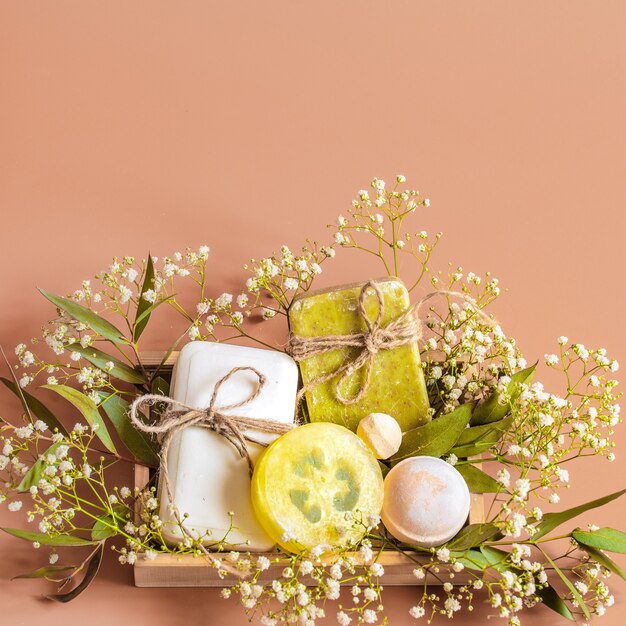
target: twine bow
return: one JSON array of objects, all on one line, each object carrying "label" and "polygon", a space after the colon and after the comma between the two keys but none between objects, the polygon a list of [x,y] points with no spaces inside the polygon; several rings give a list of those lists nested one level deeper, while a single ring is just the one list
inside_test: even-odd
[{"label": "twine bow", "polygon": [[[317,385],[338,377],[335,384],[335,395],[338,401],[345,405],[352,405],[362,399],[370,384],[373,360],[377,353],[422,340],[423,334],[423,325],[418,316],[420,307],[428,300],[438,295],[445,295],[462,299],[471,305],[476,314],[492,326],[496,325],[495,321],[481,310],[476,301],[466,294],[457,291],[439,290],[428,294],[387,325],[382,326],[385,308],[383,295],[376,281],[367,281],[360,290],[358,302],[358,311],[366,326],[366,331],[344,335],[332,335],[317,337],[304,337],[291,333],[286,351],[298,362],[317,355],[343,348],[358,348],[359,352],[336,370],[315,377],[302,387],[298,393],[297,407],[306,392]],[[345,397],[341,390],[342,383],[353,374],[364,367],[364,376],[356,394],[349,398]],[[368,294],[368,290],[372,290],[378,302],[378,312],[376,318],[372,321],[365,308],[365,300]]]},{"label": "twine bow", "polygon": [[[253,464],[246,441],[263,445],[267,445],[255,439],[244,431],[248,428],[267,433],[283,434],[292,429],[294,425],[270,420],[263,420],[240,416],[225,415],[225,411],[230,411],[247,405],[259,396],[266,383],[266,377],[253,367],[246,366],[233,368],[215,384],[209,405],[205,410],[190,406],[166,396],[155,394],[147,394],[136,399],[130,407],[129,416],[135,428],[143,432],[157,435],[161,444],[159,456],[161,460],[161,476],[170,504],[173,505],[174,499],[169,478],[168,463],[168,456],[173,437],[190,426],[202,427],[220,434],[232,445],[241,457],[246,459],[250,476],[253,471]],[[220,387],[239,371],[251,371],[257,378],[257,384],[255,389],[247,398],[232,404],[217,405]],[[159,424],[146,424],[139,416],[142,407],[151,406],[157,403],[164,403],[170,407],[162,414]],[[174,516],[182,530],[188,535],[193,536],[185,527],[178,511],[173,507]],[[201,545],[204,554],[210,556],[209,552]]]}]

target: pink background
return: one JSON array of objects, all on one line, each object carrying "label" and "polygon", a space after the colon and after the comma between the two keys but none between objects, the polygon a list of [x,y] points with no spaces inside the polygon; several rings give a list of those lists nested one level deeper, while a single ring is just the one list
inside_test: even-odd
[{"label": "pink background", "polygon": [[[242,264],[250,257],[268,255],[284,242],[298,248],[304,237],[325,238],[326,228],[374,175],[390,180],[400,172],[433,201],[414,226],[446,233],[433,265],[445,271],[448,260],[479,273],[490,269],[509,290],[493,309],[508,333],[516,337],[530,362],[554,350],[560,333],[594,347],[604,346],[624,362],[624,238],[626,195],[626,4],[620,1],[400,2],[121,2],[3,0],[0,6],[0,294],[0,342],[8,349],[34,334],[53,311],[36,292],[36,286],[67,294],[118,255],[168,254],[186,246],[211,245],[211,291],[216,294],[243,280]],[[247,623],[236,602],[219,601],[216,590],[135,590],[131,570],[117,565],[111,554],[94,586],[69,607],[42,602],[45,584],[8,578],[38,566],[46,556],[3,534],[0,538],[0,600],[4,622],[101,625],[117,618],[143,624]],[[626,436],[621,431],[617,462],[591,460],[572,467],[572,488],[563,498],[563,507],[623,488]],[[413,589],[388,590],[386,598],[392,624],[408,624]],[[338,256],[331,282],[368,277],[371,270],[358,255]],[[618,501],[578,521],[623,526],[625,503]],[[607,626],[623,624],[624,584],[612,577],[617,605],[601,622]],[[555,615],[541,607],[531,614],[536,624],[554,624]],[[488,613],[478,606],[472,618],[459,616],[458,623],[469,623]],[[16,409],[5,393],[0,402],[3,414]],[[0,525],[15,524],[15,515],[1,510]]]}]

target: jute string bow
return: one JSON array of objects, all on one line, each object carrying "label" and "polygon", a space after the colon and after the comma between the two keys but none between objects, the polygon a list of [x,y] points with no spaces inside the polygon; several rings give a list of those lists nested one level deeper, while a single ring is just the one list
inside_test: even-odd
[{"label": "jute string bow", "polygon": [[[145,433],[156,434],[161,444],[160,455],[161,462],[160,473],[170,504],[174,503],[168,468],[168,455],[173,438],[183,430],[191,426],[206,428],[223,436],[235,449],[241,457],[246,459],[250,476],[253,471],[253,464],[247,446],[247,441],[265,445],[248,434],[245,429],[253,429],[261,432],[281,435],[292,429],[293,425],[270,420],[263,420],[240,416],[226,415],[225,411],[230,411],[247,405],[258,397],[266,384],[266,377],[253,367],[246,366],[233,368],[215,384],[209,405],[206,409],[198,409],[163,395],[149,394],[137,398],[130,407],[129,417],[135,428]],[[216,405],[221,386],[237,373],[244,371],[250,371],[257,377],[256,389],[246,398],[233,404]],[[157,403],[163,403],[170,406],[162,415],[158,424],[146,424],[140,417],[141,408],[151,406]],[[173,513],[180,527],[188,536],[194,537],[184,526],[179,513],[173,505]],[[206,555],[210,554],[201,546]]]},{"label": "jute string bow", "polygon": [[[366,331],[344,335],[332,335],[316,337],[304,337],[291,333],[286,351],[298,362],[317,355],[344,348],[355,348],[359,350],[355,356],[333,371],[315,377],[299,390],[297,400],[297,407],[306,392],[321,383],[337,378],[334,390],[337,400],[344,405],[356,404],[366,393],[371,381],[373,359],[377,353],[422,340],[423,334],[423,325],[418,316],[420,307],[428,300],[439,295],[459,298],[470,304],[475,313],[490,325],[494,327],[495,321],[481,310],[476,301],[466,294],[456,291],[440,290],[427,294],[417,303],[409,308],[397,318],[386,325],[382,326],[385,309],[384,297],[376,281],[367,281],[360,290],[358,301],[358,311],[366,326]],[[364,367],[365,369],[362,381],[356,393],[350,399],[344,395],[341,388],[345,380]],[[365,307],[365,300],[371,290],[377,300],[378,312],[373,322]]]}]

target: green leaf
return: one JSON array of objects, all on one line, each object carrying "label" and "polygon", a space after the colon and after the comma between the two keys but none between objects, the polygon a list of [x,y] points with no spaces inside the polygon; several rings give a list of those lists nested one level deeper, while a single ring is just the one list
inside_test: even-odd
[{"label": "green leaf", "polygon": [[612,552],[622,553],[626,553],[626,533],[619,530],[608,527],[603,527],[596,531],[585,531],[579,528],[572,531],[572,536],[578,543],[595,548]]},{"label": "green leaf", "polygon": [[175,351],[182,340],[187,336],[188,332],[187,330],[182,334],[180,335],[168,349],[164,355],[156,369],[153,372],[153,376],[157,375],[161,372],[164,367],[166,362],[174,351]]},{"label": "green leaf", "polygon": [[81,392],[69,386],[56,384],[58,385],[44,385],[42,388],[53,391],[67,400],[77,408],[85,418],[89,425],[96,428],[95,434],[110,452],[116,453],[115,447],[108,431],[95,403],[87,396]]},{"label": "green leaf", "polygon": [[49,595],[45,598],[55,601],[63,603],[69,602],[75,598],[89,586],[97,574],[99,570],[104,551],[104,543],[102,543],[90,560],[83,579],[80,584],[76,586],[73,590],[65,594]]},{"label": "green leaf", "polygon": [[464,550],[479,546],[485,541],[502,538],[499,528],[492,523],[484,523],[482,524],[471,524],[463,528],[452,540],[447,543],[447,547],[451,550]]},{"label": "green leaf", "polygon": [[522,393],[522,384],[528,384],[531,380],[535,372],[536,364],[512,375],[511,380],[507,387],[507,391],[506,395],[510,398],[503,405],[500,401],[503,395],[496,391],[490,397],[477,407],[472,416],[471,425],[480,425],[499,421],[509,413],[512,405]]},{"label": "green leaf", "polygon": [[[78,352],[87,360],[98,368],[107,372],[112,376],[120,380],[137,385],[145,384],[146,380],[141,372],[129,366],[118,359],[106,353],[91,346],[84,348],[78,342],[67,346],[67,349],[72,352]],[[113,363],[113,368],[109,371],[105,365],[109,362]]]},{"label": "green leaf", "polygon": [[74,565],[49,565],[38,569],[31,572],[15,576],[10,580],[21,579],[26,579],[45,578],[50,580],[50,577],[57,573],[63,573],[69,571],[74,570],[78,567]]},{"label": "green leaf", "polygon": [[106,514],[99,517],[94,524],[91,531],[92,540],[97,541],[103,540],[115,535],[119,532],[118,520],[126,522],[124,514],[127,510],[125,506],[117,506],[113,508],[113,513]]},{"label": "green leaf", "polygon": [[28,416],[31,421],[33,421],[33,417],[29,406],[25,398],[24,393],[20,386],[12,366],[7,357],[1,345],[0,346],[0,352],[12,379],[13,383],[11,387],[9,387],[19,398],[26,415]]},{"label": "green leaf", "polygon": [[586,618],[590,620],[590,613],[581,595],[571,582],[545,551],[541,550],[544,556],[567,587],[583,612]]},{"label": "green leaf", "polygon": [[138,430],[133,426],[128,417],[129,403],[118,395],[112,394],[105,397],[100,406],[102,407],[113,425],[117,433],[124,444],[136,459],[152,467],[158,467],[159,463],[158,450],[157,444],[152,441],[147,434]]},{"label": "green leaf", "polygon": [[626,489],[614,493],[595,500],[560,512],[550,513],[546,513],[543,517],[542,521],[536,527],[536,531],[532,538],[536,540],[542,537],[563,523],[591,509],[602,506],[618,498],[626,492]]},{"label": "green leaf", "polygon": [[122,344],[128,343],[121,331],[112,324],[91,310],[69,299],[55,295],[42,289],[38,290],[50,301],[73,318],[78,321],[85,324],[99,335],[115,343]]},{"label": "green leaf", "polygon": [[618,575],[623,579],[626,580],[626,571],[623,569],[602,551],[588,545],[580,544],[579,547],[585,551],[595,561],[607,569]]},{"label": "green leaf", "polygon": [[480,469],[471,464],[465,463],[454,465],[466,482],[471,493],[497,493],[506,491],[500,483]]},{"label": "green leaf", "polygon": [[160,376],[156,376],[153,380],[151,386],[151,393],[165,396],[169,396],[170,385],[165,379]]},{"label": "green leaf", "polygon": [[145,329],[149,321],[150,313],[154,308],[143,296],[147,290],[154,288],[154,282],[155,274],[153,260],[149,253],[144,279],[137,306],[135,322],[134,321],[133,341],[137,342]]},{"label": "green leaf", "polygon": [[547,584],[547,586],[536,589],[536,595],[542,599],[542,603],[562,616],[569,620],[575,620],[568,606],[551,585]]},{"label": "green leaf", "polygon": [[32,395],[20,389],[21,394],[18,392],[19,386],[5,378],[0,378],[0,381],[8,388],[19,398],[23,401],[27,413],[30,411],[33,415],[47,424],[52,432],[56,428],[62,434],[67,435],[67,430],[45,405]]},{"label": "green leaf", "polygon": [[472,549],[462,551],[451,551],[451,556],[453,557],[465,567],[473,570],[482,571],[486,570],[490,566],[489,562],[480,550]]},{"label": "green leaf", "polygon": [[135,324],[139,324],[151,315],[156,308],[167,302],[174,300],[177,294],[171,294],[171,295],[157,301],[153,303],[144,311],[136,318]]},{"label": "green leaf", "polygon": [[17,489],[17,491],[23,493],[29,490],[31,486],[36,486],[41,478],[44,470],[46,468],[47,464],[44,457],[48,454],[54,454],[60,443],[53,443],[40,457],[28,471],[24,476]]},{"label": "green leaf", "polygon": [[488,546],[480,546],[480,550],[487,562],[489,566],[498,571],[502,572],[515,569],[505,560],[509,557],[509,553],[500,549]]},{"label": "green leaf", "polygon": [[3,531],[13,536],[32,542],[39,542],[40,544],[58,547],[68,547],[93,545],[97,542],[70,535],[61,535],[49,536],[46,534],[28,531],[12,528],[2,528]]},{"label": "green leaf", "polygon": [[509,416],[495,422],[477,426],[473,426],[464,430],[456,443],[457,446],[462,446],[470,444],[488,444],[489,447],[498,441],[510,427],[513,421],[513,417]]},{"label": "green leaf", "polygon": [[391,459],[394,464],[407,457],[420,455],[440,457],[447,453],[454,445],[458,438],[469,422],[472,412],[472,404],[466,404],[460,406],[452,412],[437,418],[426,424],[408,431],[404,433],[401,446],[397,454]]}]

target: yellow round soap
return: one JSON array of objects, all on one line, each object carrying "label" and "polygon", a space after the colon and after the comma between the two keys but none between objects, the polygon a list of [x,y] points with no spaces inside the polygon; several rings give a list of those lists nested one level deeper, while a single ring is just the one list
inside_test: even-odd
[{"label": "yellow round soap", "polygon": [[358,540],[364,532],[364,528],[350,521],[350,517],[367,521],[369,517],[380,513],[384,495],[382,474],[376,458],[359,437],[344,427],[333,423],[317,422],[301,426],[280,437],[265,450],[255,467],[251,490],[253,508],[259,522],[270,537],[287,551],[297,552],[320,545],[339,545]]}]

